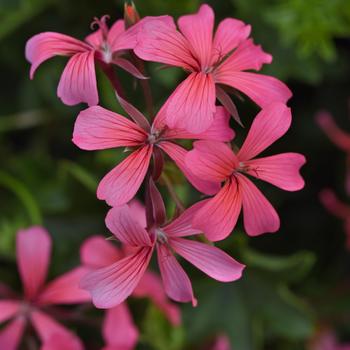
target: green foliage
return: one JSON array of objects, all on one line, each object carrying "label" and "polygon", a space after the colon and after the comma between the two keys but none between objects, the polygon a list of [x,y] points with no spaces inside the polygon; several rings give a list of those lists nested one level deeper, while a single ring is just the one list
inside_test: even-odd
[{"label": "green foliage", "polygon": [[184,349],[184,330],[182,326],[176,327],[170,325],[168,320],[165,317],[163,313],[153,305],[151,303],[148,308],[144,319],[142,328],[143,332],[140,340],[141,342],[149,345],[152,349],[157,350],[180,350]]}]

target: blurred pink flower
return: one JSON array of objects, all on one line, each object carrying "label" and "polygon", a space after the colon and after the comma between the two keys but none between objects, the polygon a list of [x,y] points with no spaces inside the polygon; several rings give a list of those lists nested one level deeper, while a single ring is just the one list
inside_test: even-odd
[{"label": "blurred pink flower", "polygon": [[157,249],[158,262],[166,294],[175,301],[186,302],[192,301],[193,306],[198,302],[194,297],[190,280],[185,272],[175,258],[174,253],[179,254],[199,269],[214,279],[225,282],[240,279],[244,266],[216,247],[182,237],[199,234],[199,230],[194,230],[191,225],[193,215],[202,204],[195,204],[177,218],[163,227],[155,225],[148,231],[133,217],[133,213],[127,205],[112,208],[106,218],[106,224],[109,229],[128,249],[129,254],[122,259],[88,274],[82,280],[80,285],[91,293],[95,306],[101,308],[111,308],[121,303],[132,294],[144,276],[154,250]]},{"label": "blurred pink flower", "polygon": [[48,314],[52,305],[81,303],[90,301],[90,297],[87,292],[79,288],[79,280],[86,274],[87,270],[81,267],[73,269],[45,285],[46,277],[51,255],[51,238],[45,229],[41,227],[34,227],[19,231],[17,235],[17,260],[18,268],[24,289],[24,298],[0,299],[0,322],[10,321],[0,332],[0,339],[1,349],[14,350],[18,348],[27,323],[31,323],[43,344],[42,349],[52,350],[56,349],[83,350],[82,342],[72,332],[57,322]]},{"label": "blurred pink flower", "polygon": [[286,102],[292,96],[291,92],[285,84],[273,77],[244,71],[249,70],[260,70],[264,63],[271,63],[272,56],[264,52],[260,46],[255,45],[251,39],[247,39],[251,30],[250,26],[237,19],[227,18],[220,23],[213,38],[214,18],[214,13],[211,7],[205,4],[200,7],[198,13],[180,17],[178,21],[179,32],[176,28],[173,18],[169,16],[153,17],[144,18],[141,23],[134,52],[141,58],[147,61],[153,61],[179,67],[190,73],[186,80],[179,85],[172,95],[167,111],[167,124],[172,127],[177,126],[196,133],[206,130],[212,123],[215,110],[215,101],[217,97],[227,108],[232,103],[225,91],[219,86],[224,85],[241,91],[263,108],[273,102]]},{"label": "blurred pink flower", "polygon": [[345,185],[347,193],[350,194],[350,133],[346,133],[337,126],[331,114],[325,111],[320,111],[316,116],[316,121],[318,124],[333,143],[347,154],[346,163],[346,180]]},{"label": "blurred pink flower", "polygon": [[313,339],[308,349],[311,350],[350,350],[350,344],[340,344],[337,339],[335,335],[332,331],[326,330],[328,331],[323,331],[318,334],[315,339]]},{"label": "blurred pink flower", "polygon": [[173,142],[177,139],[200,139],[224,141],[233,140],[234,132],[229,126],[229,115],[223,107],[217,107],[214,122],[208,130],[200,134],[192,134],[183,129],[169,129],[165,124],[165,112],[167,101],[161,109],[150,126],[146,118],[131,105],[126,102],[122,101],[129,115],[137,120],[138,124],[123,116],[98,106],[88,108],[80,113],[75,124],[73,138],[73,142],[82,149],[89,150],[96,150],[120,147],[136,148],[129,156],[105,176],[100,183],[97,190],[97,197],[105,201],[112,206],[123,205],[132,199],[143,182],[151,161],[152,155],[155,163],[162,157],[162,150],[174,161],[194,187],[200,191],[209,194],[215,194],[219,189],[218,184],[200,179],[194,176],[185,164],[185,156],[187,152],[184,148]]},{"label": "blurred pink flower", "polygon": [[218,336],[212,348],[212,350],[232,350],[229,339],[226,335],[221,335],[219,336]]},{"label": "blurred pink flower", "polygon": [[333,191],[329,189],[325,189],[320,192],[320,199],[325,208],[331,213],[335,216],[344,220],[344,228],[346,235],[346,246],[349,251],[350,249],[350,205],[346,204],[342,202],[338,199]]},{"label": "blurred pink flower", "polygon": [[71,56],[62,74],[57,90],[57,94],[66,105],[74,105],[85,101],[89,106],[98,105],[98,93],[96,81],[95,66],[95,61],[99,63],[102,67],[106,67],[111,64],[119,66],[131,74],[140,79],[144,78],[133,64],[120,56],[127,50],[133,49],[136,43],[136,39],[137,27],[132,27],[126,31],[124,28],[124,20],[117,20],[110,29],[107,27],[106,20],[108,16],[103,16],[100,20],[96,19],[93,23],[99,26],[99,29],[85,38],[85,42],[66,35],[54,32],[46,32],[35,35],[27,41],[25,52],[27,60],[32,64],[30,71],[30,77],[33,78],[35,72],[39,65],[48,59],[57,55],[62,56]]},{"label": "blurred pink flower", "polygon": [[224,186],[213,198],[204,200],[201,208],[194,217],[193,226],[201,230],[212,241],[223,239],[229,235],[235,226],[242,207],[243,207],[244,226],[246,231],[249,235],[254,236],[267,232],[274,232],[279,229],[280,221],[276,211],[260,191],[245,175],[249,175],[268,182],[282,189],[289,191],[295,191],[303,188],[304,182],[298,171],[305,162],[305,156],[295,153],[285,153],[263,158],[254,158],[286,133],[290,126],[291,120],[290,109],[281,103],[274,103],[261,111],[254,120],[247,136],[240,150],[236,153],[226,144],[220,142],[206,141],[198,141],[194,143],[194,149],[187,154],[186,163],[194,174],[204,180],[218,182],[224,182]]}]

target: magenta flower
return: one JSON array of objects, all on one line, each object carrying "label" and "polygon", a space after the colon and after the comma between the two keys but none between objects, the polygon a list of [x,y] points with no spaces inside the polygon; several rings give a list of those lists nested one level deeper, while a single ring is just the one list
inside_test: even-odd
[{"label": "magenta flower", "polygon": [[346,247],[350,252],[350,205],[346,204],[342,202],[338,199],[333,191],[329,189],[325,189],[320,192],[320,199],[325,208],[332,214],[337,217],[344,220],[344,230],[346,234]]},{"label": "magenta flower", "polygon": [[57,55],[71,57],[68,62],[64,70],[59,83],[57,91],[58,97],[67,105],[73,105],[84,102],[91,106],[98,104],[98,94],[95,70],[95,61],[99,63],[103,68],[113,64],[122,68],[138,78],[144,78],[133,64],[121,56],[126,50],[133,49],[136,43],[136,38],[137,28],[135,27],[125,30],[123,20],[117,20],[109,30],[106,24],[106,20],[108,16],[103,16],[100,20],[96,19],[93,23],[99,26],[99,29],[85,38],[85,42],[66,35],[54,32],[46,32],[38,34],[29,39],[26,46],[25,52],[27,60],[32,64],[30,71],[30,78],[32,79],[36,70],[41,63]]},{"label": "magenta flower", "polygon": [[345,185],[347,193],[350,194],[350,134],[345,132],[338,127],[335,122],[331,114],[327,112],[323,111],[316,114],[316,120],[318,124],[333,143],[339,148],[347,154],[346,161],[346,183]]},{"label": "magenta flower", "polygon": [[193,306],[198,302],[194,297],[190,280],[185,272],[177,261],[174,254],[177,253],[195,266],[214,279],[224,282],[240,279],[244,266],[216,247],[182,237],[200,234],[198,230],[193,229],[191,225],[193,215],[203,204],[199,203],[188,209],[175,220],[164,226],[153,225],[151,229],[146,230],[134,217],[128,205],[112,208],[106,218],[106,224],[109,229],[123,244],[127,246],[130,253],[124,258],[110,265],[87,274],[81,281],[81,286],[91,293],[95,306],[101,308],[110,308],[122,303],[127,297],[131,295],[144,275],[151,259],[154,249],[157,249],[158,262],[166,294],[175,301],[184,302],[192,301]]},{"label": "magenta flower", "polygon": [[275,103],[262,110],[256,117],[240,150],[236,153],[227,145],[221,142],[205,141],[198,141],[194,143],[194,149],[187,154],[186,163],[195,175],[209,181],[223,182],[224,186],[213,198],[205,200],[202,207],[194,217],[193,226],[203,231],[208,238],[214,241],[223,239],[229,235],[235,226],[242,207],[243,207],[244,226],[246,231],[249,235],[254,236],[267,232],[274,232],[279,229],[280,223],[278,215],[272,206],[254,184],[248,179],[247,175],[266,181],[282,189],[289,191],[295,191],[303,188],[304,182],[299,173],[299,169],[305,162],[305,158],[302,154],[290,153],[285,153],[263,158],[254,158],[287,132],[290,126],[291,120],[290,109],[280,103]]},{"label": "magenta flower", "polygon": [[132,106],[123,101],[127,111],[133,117],[136,113],[140,121],[139,125],[120,115],[98,106],[91,107],[81,112],[76,120],[73,137],[73,142],[82,149],[89,150],[95,150],[122,147],[131,147],[135,149],[129,156],[105,176],[100,183],[97,190],[97,197],[112,206],[123,205],[132,199],[143,182],[151,161],[152,155],[154,160],[162,156],[160,151],[164,151],[174,161],[194,187],[203,193],[214,194],[219,190],[218,184],[206,181],[195,177],[185,164],[185,156],[187,151],[172,141],[179,139],[200,139],[228,141],[234,137],[234,132],[229,126],[229,116],[223,107],[217,107],[214,121],[209,130],[200,134],[193,134],[181,129],[169,129],[165,124],[165,111],[167,103],[163,106],[150,126],[146,118]]},{"label": "magenta flower", "polygon": [[0,322],[11,321],[0,332],[0,339],[1,349],[14,350],[18,348],[26,327],[30,322],[37,333],[43,345],[42,349],[49,350],[63,349],[74,350],[83,350],[82,342],[69,330],[57,322],[49,315],[52,305],[84,303],[90,300],[89,293],[79,288],[78,283],[87,270],[80,267],[68,272],[45,285],[45,281],[49,264],[51,251],[51,239],[46,230],[40,227],[33,227],[26,230],[19,231],[17,235],[17,262],[20,275],[24,288],[24,294],[23,298],[0,299]]},{"label": "magenta flower", "polygon": [[271,63],[272,59],[271,55],[264,53],[260,46],[254,45],[252,39],[247,39],[250,33],[250,26],[236,19],[227,18],[220,23],[213,38],[214,18],[214,13],[211,7],[207,5],[202,5],[196,14],[183,16],[178,19],[179,32],[176,28],[173,18],[169,16],[153,17],[145,17],[141,23],[136,46],[134,52],[141,58],[147,61],[153,61],[179,67],[190,73],[186,80],[179,85],[171,96],[167,112],[167,124],[171,127],[180,127],[195,133],[201,132],[207,129],[212,123],[215,110],[215,101],[217,97],[231,112],[232,101],[220,86],[229,86],[241,91],[263,108],[273,102],[285,102],[291,97],[291,93],[287,86],[278,80],[269,76],[249,72],[245,70],[260,70],[264,63]]}]

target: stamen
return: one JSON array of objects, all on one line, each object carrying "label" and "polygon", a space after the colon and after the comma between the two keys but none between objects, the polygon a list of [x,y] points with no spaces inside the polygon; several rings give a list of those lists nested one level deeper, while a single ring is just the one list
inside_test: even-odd
[{"label": "stamen", "polygon": [[97,28],[101,29],[103,38],[105,41],[107,38],[108,32],[109,30],[106,22],[110,19],[110,16],[108,15],[104,15],[99,19],[98,17],[94,17],[94,21],[92,22],[90,26],[91,30],[93,30]]}]

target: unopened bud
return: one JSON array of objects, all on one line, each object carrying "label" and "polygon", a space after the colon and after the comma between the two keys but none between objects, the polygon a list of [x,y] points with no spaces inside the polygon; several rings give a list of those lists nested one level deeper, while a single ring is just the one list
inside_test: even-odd
[{"label": "unopened bud", "polygon": [[135,24],[136,23],[140,20],[140,17],[138,13],[135,5],[134,2],[129,0],[130,1],[125,1],[124,6],[124,15],[125,27],[128,28]]}]

